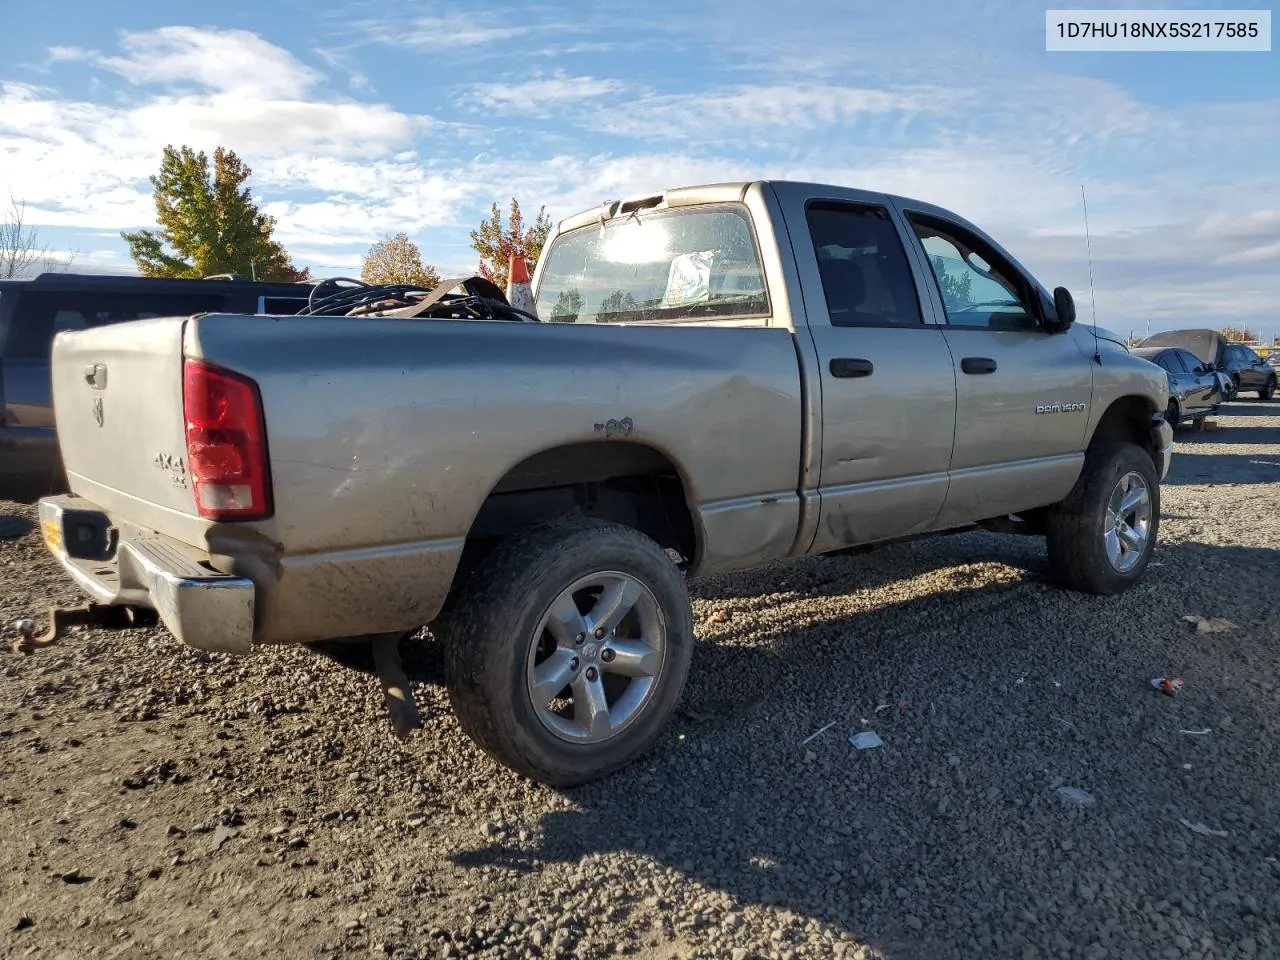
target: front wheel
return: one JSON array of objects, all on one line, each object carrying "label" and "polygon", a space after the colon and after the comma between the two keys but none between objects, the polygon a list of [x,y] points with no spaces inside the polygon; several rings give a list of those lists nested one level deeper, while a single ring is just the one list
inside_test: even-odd
[{"label": "front wheel", "polygon": [[1269,376],[1264,387],[1264,388],[1258,391],[1260,399],[1264,401],[1271,401],[1276,393],[1277,383],[1275,376]]},{"label": "front wheel", "polygon": [[1090,448],[1081,474],[1070,494],[1048,512],[1047,545],[1050,568],[1054,578],[1067,587],[1092,594],[1113,595],[1129,589],[1142,578],[1156,542],[1159,524],[1160,488],[1155,466],[1147,452],[1135,444],[1117,441],[1096,441]]},{"label": "front wheel", "polygon": [[461,728],[489,755],[522,775],[555,787],[575,786],[620,769],[651,748],[682,696],[691,658],[693,635],[691,606],[682,573],[656,542],[630,527],[592,519],[574,518],[515,535],[496,546],[465,583],[443,628],[450,699]]},{"label": "front wheel", "polygon": [[1175,428],[1179,425],[1181,418],[1181,411],[1177,400],[1171,399],[1166,410],[1165,418],[1171,427]]}]

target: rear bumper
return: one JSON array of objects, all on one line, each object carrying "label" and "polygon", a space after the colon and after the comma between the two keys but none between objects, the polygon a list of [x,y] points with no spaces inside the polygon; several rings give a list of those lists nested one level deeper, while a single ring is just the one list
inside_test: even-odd
[{"label": "rear bumper", "polygon": [[193,647],[213,652],[248,653],[253,647],[255,586],[250,579],[220,574],[202,565],[197,553],[185,545],[150,531],[114,528],[106,514],[89,501],[73,496],[57,496],[40,499],[39,512],[42,534],[47,548],[76,582],[95,601],[105,604],[142,607],[155,610],[169,630],[180,640]]},{"label": "rear bumper", "polygon": [[1160,413],[1153,417],[1152,430],[1156,455],[1156,466],[1160,481],[1165,480],[1171,465],[1171,460],[1173,453],[1174,435],[1172,427]]}]

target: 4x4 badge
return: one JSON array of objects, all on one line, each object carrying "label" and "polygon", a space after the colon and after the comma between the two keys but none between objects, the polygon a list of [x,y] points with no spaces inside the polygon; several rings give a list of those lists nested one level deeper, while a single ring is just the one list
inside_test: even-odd
[{"label": "4x4 badge", "polygon": [[93,415],[99,427],[103,426],[104,420],[104,415],[102,399],[96,396],[93,400]]}]

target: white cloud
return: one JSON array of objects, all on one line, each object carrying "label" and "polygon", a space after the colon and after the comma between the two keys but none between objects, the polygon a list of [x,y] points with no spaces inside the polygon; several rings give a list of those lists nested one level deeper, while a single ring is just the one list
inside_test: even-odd
[{"label": "white cloud", "polygon": [[763,131],[781,140],[793,140],[796,131],[808,131],[850,123],[864,117],[881,117],[893,114],[910,115],[942,111],[957,101],[956,93],[929,87],[887,89],[811,84],[777,84],[769,85],[745,85],[699,93],[649,94],[615,108],[591,114],[589,124],[612,133],[650,139],[696,140]]},{"label": "white cloud", "polygon": [[471,14],[416,18],[367,20],[359,25],[370,40],[390,45],[445,51],[451,48],[492,44],[518,37],[529,32],[529,27],[509,22],[502,18],[478,12]]},{"label": "white cloud", "polygon": [[622,81],[586,76],[568,76],[561,70],[550,76],[513,83],[482,83],[469,87],[467,99],[488,110],[505,113],[546,116],[553,108],[560,108],[622,92],[628,88]]},{"label": "white cloud", "polygon": [[74,55],[116,73],[136,85],[170,85],[190,83],[206,90],[241,93],[248,96],[270,99],[295,99],[301,97],[323,78],[318,72],[303,64],[283,49],[248,31],[171,26],[147,32],[126,32],[120,40],[123,56],[109,56],[66,48],[54,48],[58,59],[69,59]]}]

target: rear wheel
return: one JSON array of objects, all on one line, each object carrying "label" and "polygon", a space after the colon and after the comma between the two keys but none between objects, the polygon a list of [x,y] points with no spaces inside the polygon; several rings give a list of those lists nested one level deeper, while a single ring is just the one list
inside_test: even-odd
[{"label": "rear wheel", "polygon": [[1267,380],[1264,388],[1258,391],[1260,399],[1264,401],[1268,401],[1272,400],[1275,394],[1277,385],[1276,377],[1270,376]]},{"label": "rear wheel", "polygon": [[554,786],[573,786],[601,777],[632,762],[652,745],[678,704],[688,672],[693,640],[691,607],[682,573],[657,543],[634,529],[608,522],[578,518],[526,531],[498,544],[466,581],[446,622],[442,625],[450,698],[460,726],[478,745],[498,761],[531,779]]},{"label": "rear wheel", "polygon": [[1238,375],[1232,374],[1231,379],[1230,394],[1229,399],[1234,400],[1238,399],[1240,390],[1240,383]]},{"label": "rear wheel", "polygon": [[1159,523],[1160,489],[1155,466],[1147,452],[1132,442],[1096,441],[1088,452],[1082,473],[1069,496],[1050,510],[1047,527],[1047,546],[1051,574],[1065,586],[1092,594],[1111,595],[1129,589],[1142,578],[1156,542]]},{"label": "rear wheel", "polygon": [[1180,407],[1176,399],[1170,399],[1166,412],[1165,417],[1170,426],[1175,428],[1179,425],[1181,417]]}]

